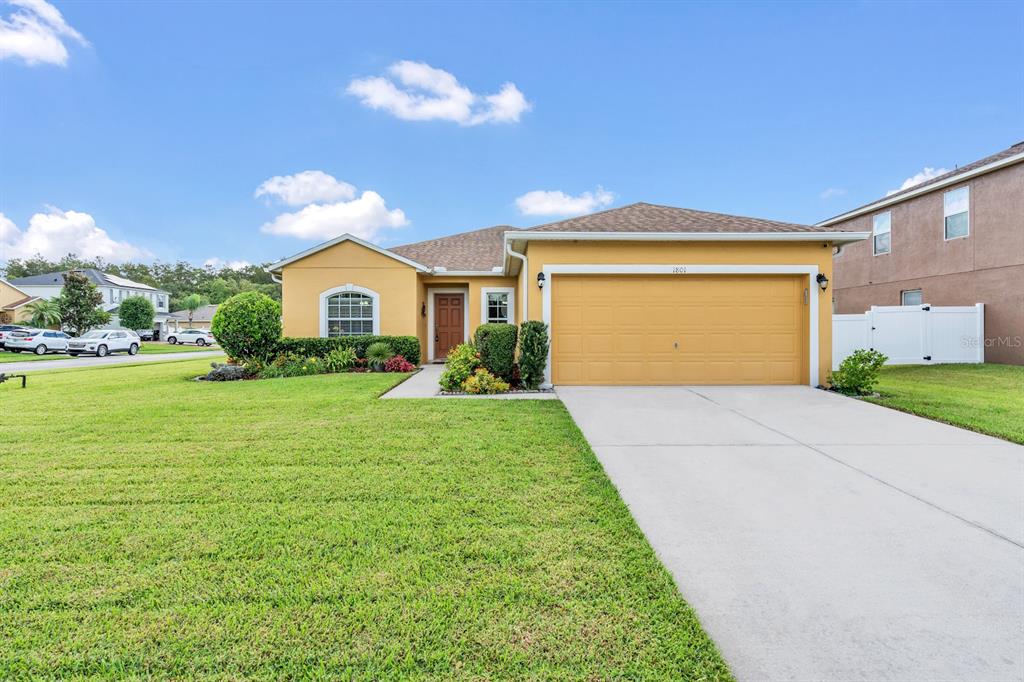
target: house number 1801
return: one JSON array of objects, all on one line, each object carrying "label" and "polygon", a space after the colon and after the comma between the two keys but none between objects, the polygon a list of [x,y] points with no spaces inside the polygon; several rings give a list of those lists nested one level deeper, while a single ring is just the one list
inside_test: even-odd
[{"label": "house number 1801", "polygon": [[686,274],[686,267],[684,266],[673,266],[672,269],[672,274]]}]

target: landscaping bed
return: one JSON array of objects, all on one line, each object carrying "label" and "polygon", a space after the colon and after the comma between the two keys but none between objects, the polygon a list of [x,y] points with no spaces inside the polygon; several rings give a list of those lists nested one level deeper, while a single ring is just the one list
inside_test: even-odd
[{"label": "landscaping bed", "polygon": [[[286,381],[190,383],[207,363],[192,361],[41,373],[26,390],[0,388],[5,443],[0,460],[0,678],[33,679],[651,679],[728,680],[731,674],[655,555],[563,406],[557,401],[383,401],[375,398],[407,375],[372,373],[305,376]],[[62,404],[60,419],[47,418],[47,405]]]}]

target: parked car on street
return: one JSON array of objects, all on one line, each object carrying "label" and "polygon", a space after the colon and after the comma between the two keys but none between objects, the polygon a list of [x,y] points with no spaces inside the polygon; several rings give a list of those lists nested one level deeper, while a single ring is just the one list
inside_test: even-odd
[{"label": "parked car on street", "polygon": [[5,337],[15,331],[24,331],[28,329],[24,326],[13,324],[4,324],[0,326],[0,349],[5,348]]},{"label": "parked car on street", "polygon": [[175,332],[171,332],[167,338],[167,342],[172,345],[177,344],[179,345],[188,343],[192,343],[198,346],[203,346],[215,344],[216,340],[208,330],[200,329],[186,329]]},{"label": "parked car on street", "polygon": [[72,356],[83,354],[94,354],[99,358],[115,352],[126,352],[130,355],[134,355],[138,352],[141,345],[141,339],[133,330],[92,330],[81,336],[70,340],[68,350],[68,354]]},{"label": "parked car on street", "polygon": [[5,348],[12,352],[19,353],[25,351],[32,352],[38,355],[43,355],[49,352],[67,352],[70,337],[62,331],[35,329],[25,329],[11,332],[7,336],[5,342]]}]

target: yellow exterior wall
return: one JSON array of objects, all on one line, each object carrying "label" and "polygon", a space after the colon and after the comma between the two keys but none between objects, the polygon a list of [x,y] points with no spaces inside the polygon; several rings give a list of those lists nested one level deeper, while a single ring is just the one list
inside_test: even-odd
[{"label": "yellow exterior wall", "polygon": [[411,266],[349,241],[345,241],[284,266],[282,270],[282,310],[284,335],[298,337],[316,337],[320,335],[320,293],[335,287],[351,284],[375,291],[380,297],[380,332],[384,335],[417,335],[419,330],[419,311],[414,302],[417,296],[417,271]]},{"label": "yellow exterior wall", "polygon": [[511,277],[489,276],[460,277],[456,276],[434,276],[421,274],[419,278],[418,295],[416,303],[416,309],[419,320],[417,331],[423,355],[422,361],[427,361],[427,343],[433,343],[433,336],[427,328],[428,317],[420,314],[424,305],[429,306],[429,290],[434,288],[451,289],[467,289],[467,307],[469,322],[467,333],[470,339],[481,322],[482,300],[482,288],[515,288],[514,305],[514,314],[516,323],[521,322],[520,290],[517,283],[517,278]]},{"label": "yellow exterior wall", "polygon": [[[529,319],[539,320],[543,318],[542,292],[536,285],[537,274],[547,265],[562,264],[645,264],[683,265],[696,264],[719,265],[748,265],[763,264],[814,265],[832,281],[832,244],[824,242],[618,242],[593,241],[529,241],[526,251],[529,267],[527,286],[529,301]],[[831,297],[832,289],[822,292],[817,286],[811,286],[811,295],[818,296],[819,381],[825,382],[831,369],[832,313]],[[808,380],[809,372],[805,372],[804,380]]]},{"label": "yellow exterior wall", "polygon": [[[26,294],[12,286],[0,281],[0,309],[9,304],[25,298]],[[18,323],[28,320],[29,314],[25,306],[19,308],[12,310],[5,310],[3,317],[8,318],[10,323]]]}]

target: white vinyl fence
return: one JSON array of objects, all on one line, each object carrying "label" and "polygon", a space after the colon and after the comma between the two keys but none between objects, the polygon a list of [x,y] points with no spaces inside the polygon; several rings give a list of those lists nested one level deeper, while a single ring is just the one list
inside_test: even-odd
[{"label": "white vinyl fence", "polygon": [[959,306],[939,307],[926,305],[912,306],[874,306],[863,314],[833,315],[833,369],[856,349],[876,349],[889,357],[888,364],[983,363],[984,359],[984,304],[979,303],[974,306]]}]

